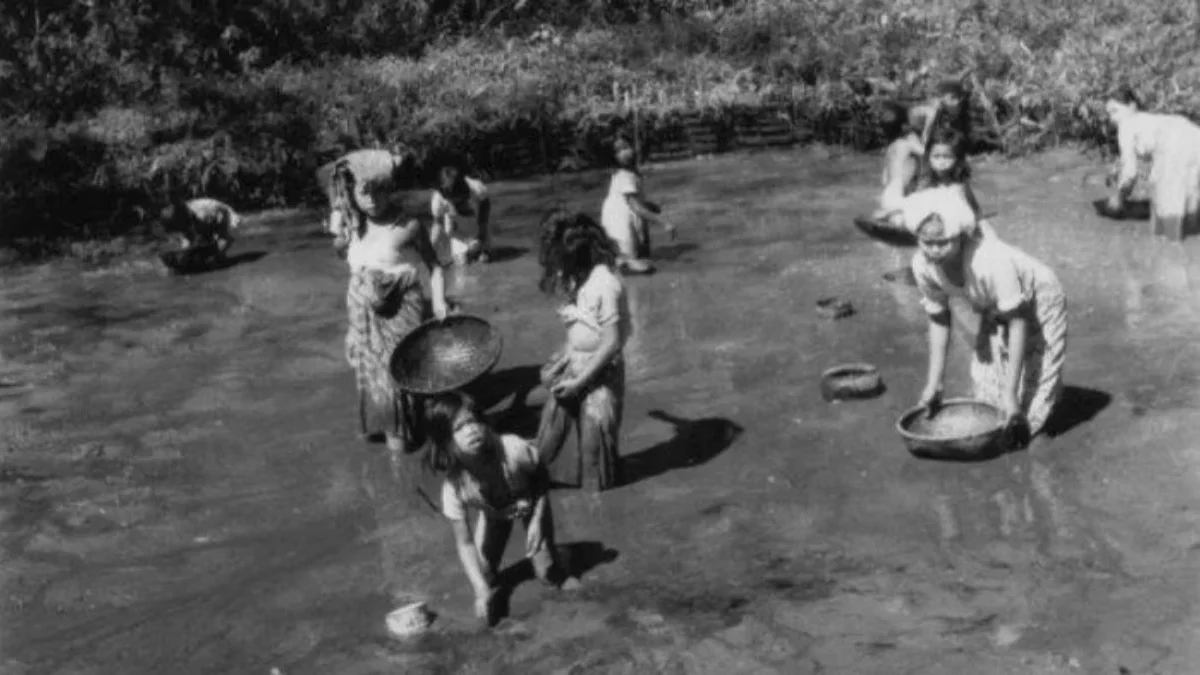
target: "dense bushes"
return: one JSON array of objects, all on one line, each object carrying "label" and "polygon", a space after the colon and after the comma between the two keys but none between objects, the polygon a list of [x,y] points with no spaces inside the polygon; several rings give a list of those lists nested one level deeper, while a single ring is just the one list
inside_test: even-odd
[{"label": "dense bushes", "polygon": [[[511,144],[527,137],[533,162],[544,169],[603,161],[602,145],[635,107],[646,132],[672,113],[783,103],[797,124],[820,140],[872,147],[878,140],[870,105],[881,96],[917,99],[940,77],[967,72],[980,93],[977,111],[1006,152],[1017,154],[1066,140],[1102,142],[1107,138],[1097,98],[1119,81],[1133,82],[1155,108],[1186,112],[1195,109],[1199,76],[1196,5],[1172,0],[794,0],[589,2],[583,16],[576,2],[267,1],[235,3],[214,0],[215,13],[162,16],[169,3],[92,1],[89,6],[120,7],[124,13],[106,23],[62,0],[58,33],[44,28],[30,58],[16,53],[31,17],[12,13],[2,28],[11,45],[0,51],[0,96],[9,106],[0,124],[0,239],[27,247],[46,240],[127,232],[168,193],[212,194],[245,209],[319,199],[313,171],[350,147],[407,145],[419,151],[448,146],[470,152],[481,166],[498,173],[521,168]],[[169,41],[150,29],[169,27]]]}]

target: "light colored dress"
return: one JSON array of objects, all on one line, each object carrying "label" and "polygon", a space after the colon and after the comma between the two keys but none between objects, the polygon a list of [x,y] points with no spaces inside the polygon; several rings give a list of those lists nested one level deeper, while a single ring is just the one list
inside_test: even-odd
[{"label": "light colored dress", "polygon": [[950,309],[950,297],[956,297],[967,301],[981,317],[971,368],[975,397],[1002,406],[1007,376],[1014,363],[1007,347],[1008,329],[997,317],[1027,305],[1031,310],[1022,378],[1017,398],[1033,435],[1042,430],[1060,396],[1067,341],[1067,303],[1061,284],[1052,270],[1034,258],[997,238],[993,235],[968,240],[964,245],[964,283],[960,288],[949,281],[939,266],[930,262],[919,252],[913,257],[912,268],[921,296],[921,303],[928,314],[935,315]]},{"label": "light colored dress", "polygon": [[617,246],[621,257],[627,259],[643,259],[649,257],[649,246],[648,229],[645,222],[629,207],[628,197],[642,194],[642,177],[637,173],[627,169],[618,169],[612,176],[608,192],[602,206],[601,225],[608,236]]},{"label": "light colored dress", "polygon": [[1121,157],[1119,183],[1123,187],[1131,185],[1138,177],[1138,160],[1151,162],[1148,191],[1151,199],[1152,232],[1177,239],[1200,229],[1200,127],[1183,116],[1137,112],[1124,119],[1117,130]]},{"label": "light colored dress", "polygon": [[622,418],[625,382],[625,363],[621,353],[631,334],[632,318],[625,289],[619,274],[606,265],[595,266],[577,293],[574,303],[560,308],[559,313],[567,328],[568,360],[567,377],[574,376],[584,368],[600,345],[601,333],[605,327],[617,325],[620,350],[577,400],[563,400],[550,396],[543,409],[537,444],[540,453],[550,468],[552,479],[561,484],[599,490],[615,487],[620,481],[619,454],[619,435]]},{"label": "light colored dress", "polygon": [[522,521],[526,532],[525,553],[541,577],[555,564],[553,521],[549,503],[545,503],[541,511],[521,513],[515,510],[519,499],[531,505],[548,493],[549,479],[537,451],[531,443],[517,436],[505,434],[498,437],[502,454],[500,480],[485,484],[467,472],[448,477],[443,483],[441,498],[443,515],[451,521],[466,521],[469,509],[478,511],[475,532],[476,546],[493,575],[497,572],[515,520]]}]

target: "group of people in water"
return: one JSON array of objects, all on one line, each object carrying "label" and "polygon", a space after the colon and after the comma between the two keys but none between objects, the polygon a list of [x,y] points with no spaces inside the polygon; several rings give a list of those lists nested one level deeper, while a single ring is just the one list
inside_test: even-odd
[{"label": "group of people in water", "polygon": [[[450,521],[460,561],[475,593],[477,617],[493,622],[496,575],[514,520],[525,526],[527,554],[539,579],[559,589],[579,586],[556,557],[549,491],[555,484],[603,491],[621,484],[619,442],[625,391],[623,349],[632,329],[624,276],[653,271],[648,226],[657,223],[673,237],[676,229],[645,196],[633,144],[618,138],[613,147],[616,165],[598,222],[587,214],[556,209],[543,217],[538,238],[541,290],[563,301],[558,313],[566,328],[563,346],[540,371],[549,393],[535,440],[497,432],[471,397],[460,390],[417,399],[399,389],[388,368],[393,351],[405,336],[430,318],[443,318],[456,311],[447,297],[446,271],[460,265],[487,263],[492,252],[489,191],[459,156],[439,155],[423,160],[385,150],[355,150],[318,173],[329,194],[331,210],[325,226],[348,267],[346,357],[357,377],[360,429],[365,439],[384,442],[394,455],[417,458],[407,470],[430,470],[442,476],[441,513]],[[981,316],[971,372],[975,395],[1001,409],[1020,443],[1042,432],[1060,396],[1067,343],[1067,303],[1061,283],[1050,267],[1009,243],[983,215],[972,189],[967,154],[971,136],[968,92],[957,81],[944,83],[928,105],[887,107],[882,118],[889,138],[876,221],[882,226],[907,230],[918,242],[909,269],[928,319],[928,368],[919,403],[934,413],[941,401],[955,298]],[[1138,174],[1138,159],[1151,159],[1150,190],[1157,229],[1172,232],[1192,223],[1200,204],[1200,129],[1182,117],[1145,113],[1133,93],[1125,91],[1107,101],[1108,114],[1118,127],[1122,162],[1109,209],[1121,209]],[[191,245],[207,237],[227,249],[239,219],[233,210],[211,199],[175,204],[163,219]],[[429,189],[429,214],[409,208],[400,194],[415,185]],[[469,234],[465,219],[474,216],[476,233]]]}]

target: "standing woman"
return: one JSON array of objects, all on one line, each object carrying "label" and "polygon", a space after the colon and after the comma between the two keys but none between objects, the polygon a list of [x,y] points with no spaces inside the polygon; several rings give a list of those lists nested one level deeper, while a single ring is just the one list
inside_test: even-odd
[{"label": "standing woman", "polygon": [[909,112],[909,121],[913,127],[922,129],[921,142],[927,153],[934,134],[940,129],[951,129],[962,135],[968,144],[971,139],[969,93],[960,80],[954,79],[947,79],[938,84],[935,97],[926,103],[912,107]]},{"label": "standing woman", "polygon": [[904,222],[918,238],[918,252],[913,256],[912,269],[929,322],[929,359],[926,385],[920,399],[921,406],[934,407],[940,402],[951,324],[951,297],[965,299],[981,318],[970,372],[975,396],[1000,407],[1011,424],[1020,424],[1029,437],[1041,432],[1060,396],[1067,339],[1067,306],[1062,286],[1051,268],[994,236],[981,236],[975,211],[955,186],[926,189],[909,196],[904,209]]},{"label": "standing woman", "polygon": [[1200,226],[1200,127],[1183,116],[1143,112],[1140,101],[1130,88],[1124,86],[1105,103],[1110,120],[1117,126],[1120,155],[1120,168],[1115,191],[1108,200],[1108,210],[1115,214],[1121,212],[1138,176],[1138,160],[1151,162],[1148,191],[1151,199],[1152,234],[1164,234],[1170,239],[1179,240]]},{"label": "standing woman", "polygon": [[[345,343],[346,355],[357,376],[361,431],[368,439],[383,431],[389,449],[398,453],[417,449],[415,406],[396,386],[389,372],[390,357],[403,338],[431,315],[444,319],[447,311],[443,268],[435,255],[428,226],[405,214],[396,190],[411,180],[413,161],[386,151],[359,151],[339,160],[332,171],[332,191],[339,221],[343,224],[350,275],[347,299],[349,325]],[[425,297],[419,267],[427,267],[430,277],[430,298]]]},{"label": "standing woman", "polygon": [[[451,254],[456,264],[465,264],[473,260],[485,263],[489,262],[491,249],[490,222],[491,202],[486,185],[479,179],[467,175],[468,164],[464,156],[446,153],[434,157],[427,165],[435,174],[430,181],[434,186],[431,197],[431,212],[436,224],[448,239]],[[461,226],[460,220],[473,215],[475,220],[475,231],[473,235]]]}]

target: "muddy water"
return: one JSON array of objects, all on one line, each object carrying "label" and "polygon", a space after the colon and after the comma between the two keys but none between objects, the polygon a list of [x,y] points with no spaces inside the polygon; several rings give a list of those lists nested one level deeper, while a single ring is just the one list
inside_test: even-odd
[{"label": "muddy water", "polygon": [[[849,221],[871,197],[875,160],[803,151],[652,168],[646,180],[682,227],[680,242],[658,242],[663,270],[653,278],[629,279],[635,331],[627,350],[630,390],[622,451],[634,483],[598,498],[567,492],[555,495],[560,544],[586,587],[571,597],[538,588],[519,564],[507,570],[509,617],[491,632],[478,629],[447,529],[380,448],[356,439],[353,385],[341,354],[344,273],[308,215],[265,222],[237,246],[266,256],[208,275],[171,279],[135,262],[100,272],[52,266],[13,273],[4,283],[6,313],[0,325],[4,459],[0,482],[4,672],[53,673],[438,673],[817,673],[1192,672],[1197,528],[1189,503],[1200,458],[1192,447],[1196,316],[1188,293],[1189,257],[1094,217],[1076,176],[1089,168],[1077,157],[1046,157],[1037,166],[980,166],[981,193],[998,203],[997,229],[1057,268],[1073,303],[1068,411],[1046,443],[984,464],[917,461],[905,452],[891,425],[919,391],[924,365],[923,321],[912,289],[880,278],[900,257],[861,236]],[[499,262],[456,275],[452,291],[471,310],[496,322],[506,334],[505,359],[480,393],[506,429],[531,434],[541,393],[531,390],[535,370],[561,337],[549,300],[537,294],[533,235],[540,208],[552,193],[593,211],[605,188],[603,175],[498,187]],[[821,399],[816,377],[825,367],[862,360],[879,366],[888,390],[876,400],[830,405]],[[409,643],[387,638],[382,618],[391,608],[419,597],[439,614],[433,633]],[[818,317],[814,303],[831,294],[851,300],[858,313],[839,322]],[[950,388],[966,391],[964,342],[956,344]],[[436,481],[419,481],[435,497]]]}]

